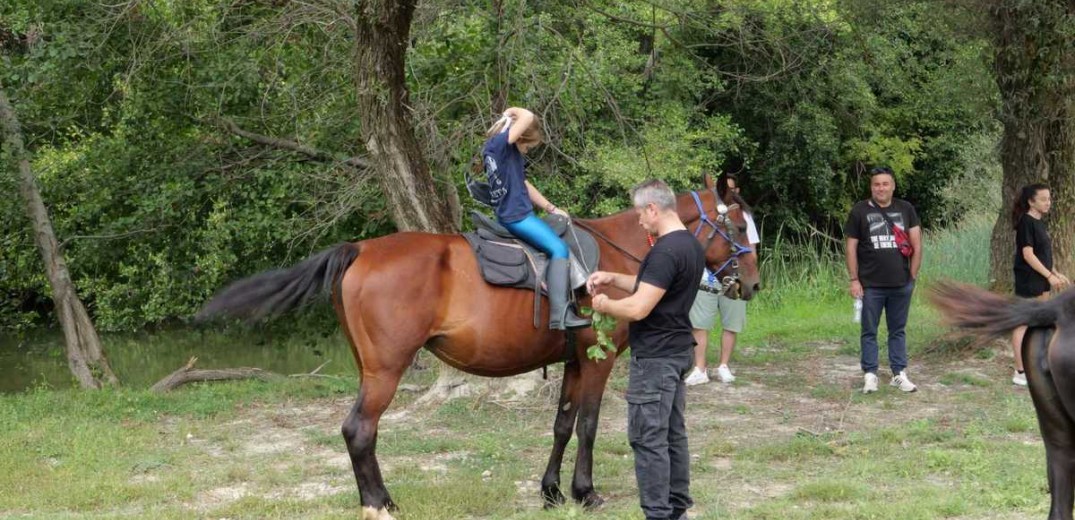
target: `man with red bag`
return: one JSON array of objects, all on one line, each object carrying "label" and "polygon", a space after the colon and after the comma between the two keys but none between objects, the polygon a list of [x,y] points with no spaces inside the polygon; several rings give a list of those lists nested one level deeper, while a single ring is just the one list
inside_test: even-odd
[{"label": "man with red bag", "polygon": [[922,249],[920,222],[914,207],[906,201],[894,197],[895,178],[891,168],[881,167],[871,170],[871,198],[857,203],[851,210],[844,229],[846,237],[846,261],[849,274],[851,297],[862,300],[861,323],[861,367],[864,373],[863,393],[872,393],[878,390],[878,353],[877,330],[883,310],[887,321],[889,363],[893,374],[890,384],[905,392],[915,392],[917,388],[906,375],[907,357],[905,330],[915,283],[921,265]]}]

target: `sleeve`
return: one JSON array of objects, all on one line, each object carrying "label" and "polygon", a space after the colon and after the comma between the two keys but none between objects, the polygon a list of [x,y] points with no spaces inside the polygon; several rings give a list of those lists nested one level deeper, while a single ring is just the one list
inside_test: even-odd
[{"label": "sleeve", "polygon": [[1033,223],[1030,218],[1024,217],[1020,219],[1016,229],[1016,251],[1020,256],[1024,247],[1034,247],[1036,242],[1035,238],[1035,233]]},{"label": "sleeve", "polygon": [[675,280],[677,272],[675,258],[669,252],[653,250],[651,253],[645,270],[639,274],[638,281],[648,283],[659,288],[666,290],[670,288]]},{"label": "sleeve", "polygon": [[846,238],[862,239],[862,235],[860,225],[860,219],[858,208],[857,205],[854,209],[853,207],[844,226],[844,233]]},{"label": "sleeve", "polygon": [[501,132],[488,139],[485,149],[487,154],[491,155],[496,159],[503,157],[504,152],[508,145],[508,132]]},{"label": "sleeve", "polygon": [[750,213],[744,213],[744,217],[746,221],[746,231],[748,242],[752,245],[760,244],[760,237],[753,218]]},{"label": "sleeve", "polygon": [[909,230],[915,227],[919,227],[921,224],[919,218],[915,209],[913,205],[907,202],[907,212],[905,216],[907,217],[907,226],[906,230],[910,231]]}]

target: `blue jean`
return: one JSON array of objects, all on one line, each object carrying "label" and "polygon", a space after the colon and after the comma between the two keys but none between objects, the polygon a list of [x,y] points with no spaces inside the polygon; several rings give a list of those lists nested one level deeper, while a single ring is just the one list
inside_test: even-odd
[{"label": "blue jean", "polygon": [[565,259],[569,258],[569,250],[566,244],[552,229],[546,222],[537,217],[533,213],[529,213],[526,217],[519,221],[509,223],[499,222],[512,234],[546,253],[552,259],[561,258]]},{"label": "blue jean", "polygon": [[882,312],[885,312],[888,331],[888,351],[890,367],[894,376],[903,371],[907,365],[905,330],[915,283],[913,281],[902,287],[882,288],[864,288],[861,322],[861,367],[864,372],[877,373],[879,350],[877,332]]}]

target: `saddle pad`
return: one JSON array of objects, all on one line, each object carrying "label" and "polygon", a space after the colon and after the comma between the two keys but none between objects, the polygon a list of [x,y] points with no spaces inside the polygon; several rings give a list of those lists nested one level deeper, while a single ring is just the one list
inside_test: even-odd
[{"label": "saddle pad", "polygon": [[[477,231],[463,234],[476,256],[483,279],[488,283],[499,286],[545,290],[542,283],[548,262],[547,256],[541,251],[514,237],[506,238],[486,227],[478,227]],[[556,216],[563,231],[561,235],[570,250],[570,285],[573,290],[583,286],[590,274],[596,271],[599,259],[599,252],[596,241],[589,233],[568,225],[567,219]],[[502,231],[508,232],[496,224]]]}]

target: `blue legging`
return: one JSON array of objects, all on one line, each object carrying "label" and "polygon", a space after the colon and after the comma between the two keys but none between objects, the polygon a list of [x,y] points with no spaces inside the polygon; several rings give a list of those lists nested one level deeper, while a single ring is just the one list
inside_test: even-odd
[{"label": "blue legging", "polygon": [[569,258],[569,250],[565,242],[560,238],[556,234],[548,224],[530,212],[524,219],[511,223],[499,222],[512,234],[544,252],[554,259],[561,258],[565,259]]}]

